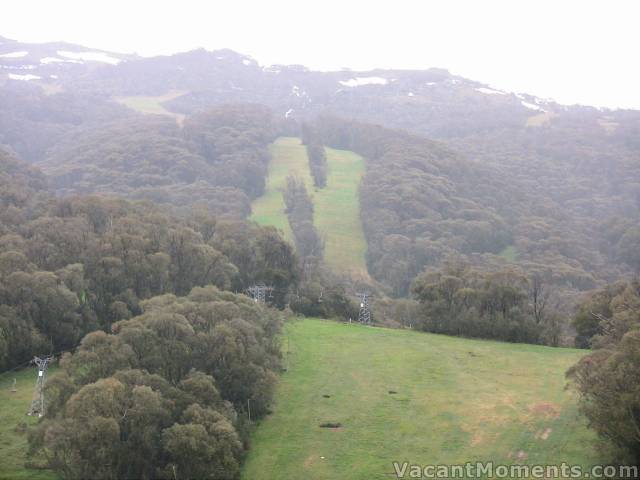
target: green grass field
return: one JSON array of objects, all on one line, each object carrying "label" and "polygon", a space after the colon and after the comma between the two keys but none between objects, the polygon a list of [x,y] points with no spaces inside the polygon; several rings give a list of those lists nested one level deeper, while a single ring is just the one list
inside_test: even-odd
[{"label": "green grass field", "polygon": [[514,245],[509,245],[500,252],[499,255],[508,261],[513,262],[515,262],[517,258],[517,251]]},{"label": "green grass field", "polygon": [[[283,342],[288,368],[279,381],[273,414],[264,420],[256,430],[243,475],[244,480],[301,479],[365,480],[380,478],[394,478],[392,461],[407,461],[419,464],[453,464],[486,460],[502,463],[558,464],[564,461],[574,464],[591,465],[599,460],[594,448],[595,437],[578,414],[574,394],[565,389],[564,373],[584,352],[576,350],[465,339],[401,330],[394,330],[308,319],[288,324]],[[322,422],[341,422],[342,428],[319,428]]]},{"label": "green grass field", "polygon": [[[27,456],[27,434],[16,427],[22,424],[29,426],[37,423],[38,417],[30,417],[25,414],[30,408],[36,377],[36,368],[27,368],[18,372],[0,375],[0,479],[4,480],[35,479],[33,480],[58,478],[50,471],[25,468],[25,461],[29,460]],[[16,393],[12,391],[14,377],[16,381]],[[41,464],[42,459],[29,459]]]},{"label": "green grass field", "polygon": [[185,91],[172,91],[163,95],[157,96],[141,96],[115,97],[114,100],[132,109],[140,112],[146,114],[166,115],[174,117],[179,125],[182,125],[185,115],[173,113],[166,109],[162,104],[164,102],[176,98],[185,94]]},{"label": "green grass field", "polygon": [[273,225],[282,231],[287,239],[293,243],[293,237],[286,214],[282,191],[285,186],[287,176],[294,175],[303,179],[315,205],[314,224],[325,241],[325,260],[328,266],[338,273],[349,273],[366,276],[365,254],[367,246],[359,215],[359,202],[358,189],[361,177],[364,173],[364,163],[363,158],[352,152],[327,148],[328,173],[327,186],[322,189],[314,189],[305,146],[301,144],[300,139],[292,137],[282,137],[272,144],[271,149],[272,159],[269,168],[265,194],[252,203],[253,220],[264,225]]}]

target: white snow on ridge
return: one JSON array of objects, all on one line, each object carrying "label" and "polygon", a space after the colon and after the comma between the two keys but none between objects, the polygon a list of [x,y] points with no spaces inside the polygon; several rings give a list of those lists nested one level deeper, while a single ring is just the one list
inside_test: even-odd
[{"label": "white snow on ridge", "polygon": [[1,67],[5,69],[16,70],[33,70],[37,68],[37,66],[33,65],[4,65]]},{"label": "white snow on ridge", "polygon": [[355,87],[367,85],[385,85],[389,82],[387,79],[380,77],[358,77],[343,81],[339,81],[340,84],[349,87]]},{"label": "white snow on ridge", "polygon": [[501,91],[485,87],[481,87],[474,89],[477,91],[481,93],[492,95],[498,94],[501,95],[506,95],[506,92]]},{"label": "white snow on ridge", "polygon": [[79,60],[65,59],[63,59],[55,57],[45,57],[39,60],[41,64],[63,63],[73,63],[82,64],[83,62]]},{"label": "white snow on ridge", "polygon": [[294,110],[290,108],[285,114],[285,118],[289,118],[289,117],[293,112]]},{"label": "white snow on ridge", "polygon": [[113,65],[120,63],[120,59],[108,55],[108,54],[101,52],[89,51],[81,52],[61,51],[57,51],[57,54],[62,57],[71,59],[75,60],[79,60],[99,62],[106,63]]},{"label": "white snow on ridge", "polygon": [[426,84],[427,86],[431,86],[436,85],[437,82],[427,82]]},{"label": "white snow on ridge", "polygon": [[29,54],[28,53],[27,51],[15,51],[17,52],[13,52],[0,55],[0,58],[20,58],[24,57]]},{"label": "white snow on ridge", "polygon": [[243,59],[242,61],[243,65],[247,66],[251,65],[251,61],[247,59]]},{"label": "white snow on ridge", "polygon": [[525,107],[532,110],[544,111],[540,106],[521,100],[521,104]]},{"label": "white snow on ridge", "polygon": [[7,75],[10,79],[15,80],[29,81],[30,80],[38,80],[42,78],[36,75],[26,74],[27,75],[11,74],[11,73]]}]

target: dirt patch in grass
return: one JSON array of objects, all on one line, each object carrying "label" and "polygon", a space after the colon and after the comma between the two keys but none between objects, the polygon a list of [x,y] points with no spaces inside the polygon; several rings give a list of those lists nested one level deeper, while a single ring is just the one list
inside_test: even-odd
[{"label": "dirt patch in grass", "polygon": [[388,393],[392,395],[397,394],[397,391],[393,390],[389,390]]},{"label": "dirt patch in grass", "polygon": [[547,419],[553,419],[557,418],[560,414],[560,408],[556,405],[546,402],[539,402],[541,403],[532,404],[528,406],[529,412],[536,416],[543,417]]},{"label": "dirt patch in grass", "polygon": [[528,458],[528,454],[525,451],[521,450],[517,452],[510,451],[508,455],[508,458],[513,459],[520,461],[526,460]]},{"label": "dirt patch in grass", "polygon": [[324,397],[322,398],[331,398],[331,395],[325,394],[321,395]]},{"label": "dirt patch in grass", "polygon": [[317,459],[317,456],[315,455],[311,455],[305,459],[303,463],[303,464],[305,468],[309,468],[314,464]]},{"label": "dirt patch in grass", "polygon": [[474,432],[471,438],[471,446],[475,446],[479,445],[483,443],[484,437],[483,433],[479,432]]},{"label": "dirt patch in grass", "polygon": [[538,431],[535,436],[536,439],[545,440],[547,440],[552,431],[552,428],[546,428],[546,429]]}]

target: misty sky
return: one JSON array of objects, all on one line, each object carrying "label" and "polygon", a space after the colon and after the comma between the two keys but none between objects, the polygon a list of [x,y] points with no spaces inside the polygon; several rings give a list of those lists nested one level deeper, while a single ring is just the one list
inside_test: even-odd
[{"label": "misty sky", "polygon": [[315,69],[425,68],[442,67],[456,74],[487,83],[493,87],[553,98],[563,103],[640,109],[640,67],[638,63],[640,40],[640,2],[633,0],[588,1],[560,0],[409,1],[401,0],[375,1],[321,0],[310,2],[287,0],[181,1],[113,0],[100,2],[84,0],[4,0],[0,9],[0,35],[18,40],[37,42],[62,40],[102,49],[151,55],[166,54],[202,47],[209,49],[228,48],[253,56],[261,64],[286,63],[303,64]]}]

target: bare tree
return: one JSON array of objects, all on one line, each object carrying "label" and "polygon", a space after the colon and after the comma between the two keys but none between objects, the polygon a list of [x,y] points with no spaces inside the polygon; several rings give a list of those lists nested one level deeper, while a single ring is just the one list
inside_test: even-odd
[{"label": "bare tree", "polygon": [[546,286],[544,281],[539,274],[534,274],[531,280],[530,295],[531,304],[535,320],[538,325],[544,323],[547,309],[551,292]]}]

